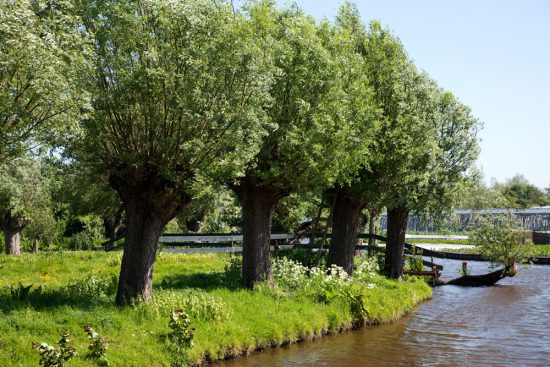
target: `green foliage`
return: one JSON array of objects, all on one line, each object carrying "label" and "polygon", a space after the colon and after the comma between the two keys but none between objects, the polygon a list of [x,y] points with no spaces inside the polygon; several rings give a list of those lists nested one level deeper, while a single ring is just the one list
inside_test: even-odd
[{"label": "green foliage", "polygon": [[105,238],[104,233],[104,225],[102,220],[98,215],[91,215],[78,216],[73,219],[74,223],[78,223],[79,230],[66,240],[66,245],[69,250],[87,250],[94,249],[99,243],[103,242]]},{"label": "green foliage", "polygon": [[548,205],[550,201],[548,197],[545,197],[545,193],[541,189],[530,183],[528,181],[523,175],[516,175],[507,181],[501,188],[503,196],[507,199],[510,204],[510,207],[515,208],[527,208],[535,206],[541,206]]},{"label": "green foliage", "polygon": [[[20,230],[28,225],[31,221],[40,221],[42,216],[52,216],[51,209],[51,201],[48,189],[48,180],[43,176],[39,162],[29,157],[21,157],[11,161],[6,164],[0,164],[0,225],[17,228]],[[48,217],[47,221],[51,221]]]},{"label": "green foliage", "polygon": [[81,279],[70,282],[59,289],[59,295],[67,299],[71,299],[77,302],[84,302],[95,303],[103,299],[112,297],[115,294],[117,285],[117,277],[113,275],[109,277],[99,277],[91,276],[85,279]]},{"label": "green foliage", "polygon": [[239,286],[242,282],[242,258],[238,257],[232,257],[229,261],[229,263],[224,265],[224,275],[225,283],[229,286],[233,285],[234,286]]},{"label": "green foliage", "polygon": [[193,347],[193,341],[195,329],[191,327],[191,323],[188,315],[182,310],[171,311],[170,316],[169,327],[171,330],[168,336],[175,348],[174,359],[172,366],[184,366],[187,364],[186,357],[186,353],[189,348]]},{"label": "green foliage", "polygon": [[0,120],[2,124],[0,131],[0,164],[7,163],[8,157],[13,158],[23,155],[30,142],[59,142],[69,138],[73,133],[79,119],[89,107],[89,97],[87,92],[83,90],[81,81],[85,79],[90,66],[86,59],[89,44],[86,35],[78,28],[79,20],[75,15],[72,1],[62,0],[51,1],[11,0],[1,0],[0,5]]},{"label": "green foliage", "polygon": [[177,222],[179,226],[184,232],[195,231],[191,228],[198,222],[198,231],[208,233],[230,233],[239,232],[241,227],[241,209],[233,193],[222,185],[210,183],[203,178],[198,179],[193,188],[196,193],[193,196],[193,200],[189,206],[177,217]]},{"label": "green foliage", "polygon": [[341,290],[343,296],[350,305],[350,312],[354,319],[354,323],[363,323],[370,318],[368,307],[368,297],[367,292],[363,289],[359,289],[358,292],[352,288],[348,289]]},{"label": "green foliage", "polygon": [[108,347],[108,341],[106,338],[102,337],[91,327],[86,325],[84,326],[84,330],[88,337],[89,341],[88,350],[91,352],[89,353],[90,357],[104,362],[104,364],[108,366],[109,362],[105,355]]},{"label": "green foliage", "polygon": [[[33,283],[28,286],[24,286],[20,281],[16,287],[11,286],[10,288],[11,294],[12,299],[14,300],[25,301],[29,297],[32,286],[33,288]],[[35,291],[39,293],[40,293],[42,288],[38,288],[40,289]]]},{"label": "green foliage", "polygon": [[473,170],[472,175],[463,184],[454,206],[457,209],[473,209],[478,210],[494,208],[509,208],[510,204],[503,194],[499,187],[494,185],[488,186],[485,184],[482,172],[478,170]]},{"label": "green foliage", "polygon": [[308,217],[312,217],[318,208],[318,204],[314,194],[314,192],[301,192],[292,194],[289,196],[282,199],[278,204],[273,217],[272,229],[272,233],[294,233],[304,219]]},{"label": "green foliage", "polygon": [[476,227],[470,238],[472,243],[478,246],[480,253],[487,259],[493,262],[504,264],[508,268],[513,268],[515,264],[523,262],[527,260],[529,256],[527,252],[528,248],[525,244],[526,234],[520,223],[512,214],[495,217],[491,216],[486,218],[481,217],[476,220]]},{"label": "green foliage", "polygon": [[167,313],[174,308],[184,310],[187,314],[195,319],[200,319],[215,322],[226,320],[229,318],[229,311],[226,304],[220,298],[199,290],[193,290],[186,292],[166,290],[158,294],[155,298],[151,307],[155,307],[163,313]]},{"label": "green foliage", "polygon": [[267,98],[266,86],[270,81],[269,62],[251,37],[251,31],[241,17],[233,13],[227,4],[205,0],[140,2],[118,1],[115,6],[109,1],[86,1],[80,10],[85,27],[95,36],[95,62],[102,67],[97,68],[93,83],[95,116],[84,123],[85,140],[81,150],[88,163],[119,179],[122,186],[128,178],[136,178],[136,172],[151,172],[189,193],[193,176],[199,173],[208,176],[231,177],[240,171],[256,151],[257,142],[264,134],[261,109]]},{"label": "green foliage", "polygon": [[39,365],[47,367],[63,367],[67,361],[72,359],[77,356],[76,350],[72,347],[67,344],[71,341],[68,338],[70,334],[64,333],[59,334],[61,337],[58,343],[60,348],[58,349],[44,342],[40,343],[32,342],[32,347],[40,354],[40,358]]},{"label": "green foliage", "polygon": [[342,84],[343,72],[339,57],[343,55],[338,53],[332,27],[326,22],[318,24],[295,6],[278,9],[273,2],[250,2],[244,7],[251,20],[251,29],[273,60],[273,82],[268,90],[273,102],[265,108],[270,133],[264,137],[259,151],[247,167],[246,178],[276,188],[285,196],[298,190],[306,191],[313,188],[325,187],[335,180],[350,151],[347,145],[351,138],[348,121],[344,118],[347,102]]},{"label": "green foliage", "polygon": [[417,247],[413,245],[412,255],[407,257],[407,260],[408,266],[406,266],[406,270],[417,271],[423,271],[424,267],[422,255],[423,252],[421,248],[417,248]]}]

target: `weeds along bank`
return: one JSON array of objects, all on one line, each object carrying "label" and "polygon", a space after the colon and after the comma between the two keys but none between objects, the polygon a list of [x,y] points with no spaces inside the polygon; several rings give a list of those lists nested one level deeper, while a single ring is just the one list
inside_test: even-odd
[{"label": "weeds along bank", "polygon": [[[0,359],[4,365],[38,366],[41,355],[38,350],[48,347],[52,358],[70,354],[64,364],[68,366],[95,366],[109,363],[113,366],[161,366],[195,364],[249,353],[255,350],[312,339],[321,335],[349,329],[364,324],[373,324],[393,321],[431,295],[431,288],[421,280],[412,278],[400,283],[385,279],[376,273],[377,266],[374,261],[358,260],[353,280],[335,266],[328,273],[318,268],[307,268],[288,258],[273,259],[274,286],[260,283],[253,291],[240,289],[240,265],[238,259],[223,254],[189,255],[159,254],[154,277],[154,299],[153,303],[121,308],[114,306],[117,275],[120,265],[120,253],[56,252],[36,256],[0,257]],[[61,351],[59,341],[66,348]]]}]

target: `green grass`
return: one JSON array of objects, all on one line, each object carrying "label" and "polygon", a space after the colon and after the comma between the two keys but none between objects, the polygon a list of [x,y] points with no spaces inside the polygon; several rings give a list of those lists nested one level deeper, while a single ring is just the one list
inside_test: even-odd
[{"label": "green grass", "polygon": [[471,240],[453,239],[417,239],[409,238],[405,240],[407,241],[405,242],[413,244],[415,243],[419,243],[448,244],[471,244]]},{"label": "green grass", "polygon": [[[550,256],[550,245],[526,245],[526,252],[531,256],[539,256],[543,257],[546,256]],[[477,247],[473,247],[469,248],[451,249],[449,248],[440,250],[443,252],[466,253],[471,254],[476,254],[480,253],[481,248]]]},{"label": "green grass", "polygon": [[[188,351],[188,363],[195,364],[249,353],[254,350],[312,339],[322,335],[352,328],[354,319],[350,312],[350,306],[345,299],[339,298],[328,304],[317,302],[311,297],[299,292],[273,292],[262,290],[243,290],[228,280],[224,268],[230,257],[225,254],[177,255],[160,253],[155,266],[154,291],[155,302],[151,304],[121,308],[114,306],[114,294],[121,253],[81,252],[64,252],[16,257],[0,256],[0,364],[8,366],[38,366],[39,354],[31,349],[31,341],[57,343],[60,331],[70,332],[71,342],[80,355],[68,362],[65,366],[97,366],[98,362],[87,358],[88,341],[83,330],[83,325],[89,325],[110,341],[106,355],[112,366],[170,366],[172,361],[171,344],[167,337],[169,311],[181,307],[191,310],[191,322],[195,329],[194,346]],[[383,323],[393,321],[431,295],[431,290],[422,280],[414,279],[399,283],[376,277],[374,287],[364,294],[369,316],[368,323]],[[10,289],[19,283],[33,286],[28,297],[23,300],[14,299]],[[34,291],[41,286],[41,292]]]}]

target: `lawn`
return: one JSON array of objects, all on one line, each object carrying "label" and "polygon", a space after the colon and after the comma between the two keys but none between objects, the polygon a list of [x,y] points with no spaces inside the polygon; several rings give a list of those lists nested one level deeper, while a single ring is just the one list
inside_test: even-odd
[{"label": "lawn", "polygon": [[[65,366],[98,366],[103,362],[90,357],[87,337],[83,330],[84,325],[89,325],[108,340],[107,358],[112,366],[169,366],[175,364],[200,364],[208,361],[246,354],[254,350],[312,339],[322,335],[350,329],[357,324],[356,298],[345,297],[343,292],[320,296],[310,289],[288,286],[272,287],[265,284],[254,290],[243,290],[238,285],[238,270],[230,265],[228,254],[181,255],[160,253],[155,264],[154,287],[154,301],[148,304],[121,308],[114,305],[116,278],[120,265],[121,253],[83,252],[50,252],[36,256],[28,254],[20,257],[0,256],[0,359],[5,366],[38,366],[39,354],[31,348],[32,341],[45,342],[56,346],[60,332],[70,333],[70,343],[78,352],[78,356],[67,362]],[[359,305],[365,310],[364,323],[381,323],[393,321],[431,295],[431,290],[422,280],[412,278],[398,284],[375,274],[366,282],[354,279],[348,289],[360,295]],[[168,337],[170,311],[183,308],[188,314],[195,332],[192,347],[185,351],[187,362],[174,353],[174,344]],[[28,293],[22,288],[32,285]]]}]

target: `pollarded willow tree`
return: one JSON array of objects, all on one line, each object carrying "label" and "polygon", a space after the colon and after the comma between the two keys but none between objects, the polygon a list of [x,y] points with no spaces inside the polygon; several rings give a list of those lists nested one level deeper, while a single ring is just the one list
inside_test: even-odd
[{"label": "pollarded willow tree", "polygon": [[269,50],[274,59],[274,82],[269,90],[273,102],[265,110],[269,123],[269,134],[263,138],[261,148],[247,168],[244,176],[238,178],[231,186],[241,202],[243,215],[243,283],[244,287],[251,287],[256,283],[270,277],[269,247],[273,214],[278,203],[282,198],[300,190],[323,189],[333,182],[346,161],[351,134],[344,112],[348,103],[342,84],[344,69],[352,66],[339,64],[348,58],[340,59],[339,48],[334,37],[335,30],[326,22],[319,25],[295,6],[280,10],[270,2],[252,3],[246,10],[254,26],[254,31],[261,39],[268,39],[271,46]]},{"label": "pollarded willow tree", "polygon": [[333,211],[334,220],[329,262],[342,266],[350,273],[353,269],[353,256],[356,242],[357,228],[356,223],[364,206],[386,207],[388,211],[388,242],[386,248],[386,272],[391,278],[400,279],[403,269],[403,250],[409,211],[431,211],[442,210],[449,207],[477,155],[477,133],[479,126],[478,120],[472,117],[468,108],[455,100],[450,93],[442,92],[424,73],[419,73],[408,59],[403,47],[395,37],[376,22],[372,22],[367,33],[359,26],[360,22],[358,14],[347,4],[342,8],[339,18],[339,23],[357,35],[359,53],[363,55],[375,105],[380,113],[378,117],[380,125],[373,140],[364,142],[370,145],[369,162],[361,162],[358,174],[346,183],[337,186],[337,198]]},{"label": "pollarded willow tree", "polygon": [[108,174],[110,184],[118,193],[126,209],[127,231],[116,299],[118,305],[151,299],[153,269],[159,236],[165,225],[190,203],[192,182],[197,175],[229,179],[239,173],[257,151],[258,142],[263,135],[263,105],[269,98],[267,91],[270,81],[270,62],[246,20],[231,11],[227,4],[208,0],[156,1],[87,1],[82,11],[85,27],[94,37],[96,48],[94,98],[95,116],[82,124],[86,135],[82,153],[87,163]]},{"label": "pollarded willow tree", "polygon": [[25,227],[34,222],[36,230],[41,221],[53,219],[51,208],[51,198],[49,192],[48,180],[42,174],[40,164],[30,157],[20,157],[8,163],[0,165],[0,229],[4,232],[5,246],[5,253],[11,255],[21,255],[21,233]]},{"label": "pollarded willow tree", "polygon": [[79,23],[71,1],[63,0],[44,1],[16,0],[0,0],[0,163],[22,155],[31,143],[56,141],[61,135],[70,135],[71,129],[75,127],[78,120],[89,104],[87,92],[82,87],[81,78],[85,75],[87,42],[86,36],[78,28]]},{"label": "pollarded willow tree", "polygon": [[372,22],[367,30],[363,27],[357,11],[349,4],[345,4],[341,9],[338,22],[343,29],[347,29],[353,35],[356,45],[356,51],[362,58],[363,64],[362,69],[366,76],[365,82],[372,91],[371,100],[376,112],[375,116],[369,115],[367,120],[355,120],[357,124],[372,124],[371,119],[376,120],[376,127],[373,138],[358,137],[369,150],[368,159],[357,162],[359,170],[352,178],[339,183],[336,188],[336,200],[333,210],[333,231],[329,256],[329,263],[341,266],[351,274],[353,270],[353,259],[360,216],[366,205],[374,206],[393,205],[399,202],[399,196],[403,191],[403,187],[415,188],[425,184],[428,175],[427,164],[432,161],[433,148],[431,126],[416,113],[422,103],[418,88],[416,70],[409,60],[401,43],[389,30],[382,28],[378,22]]}]

